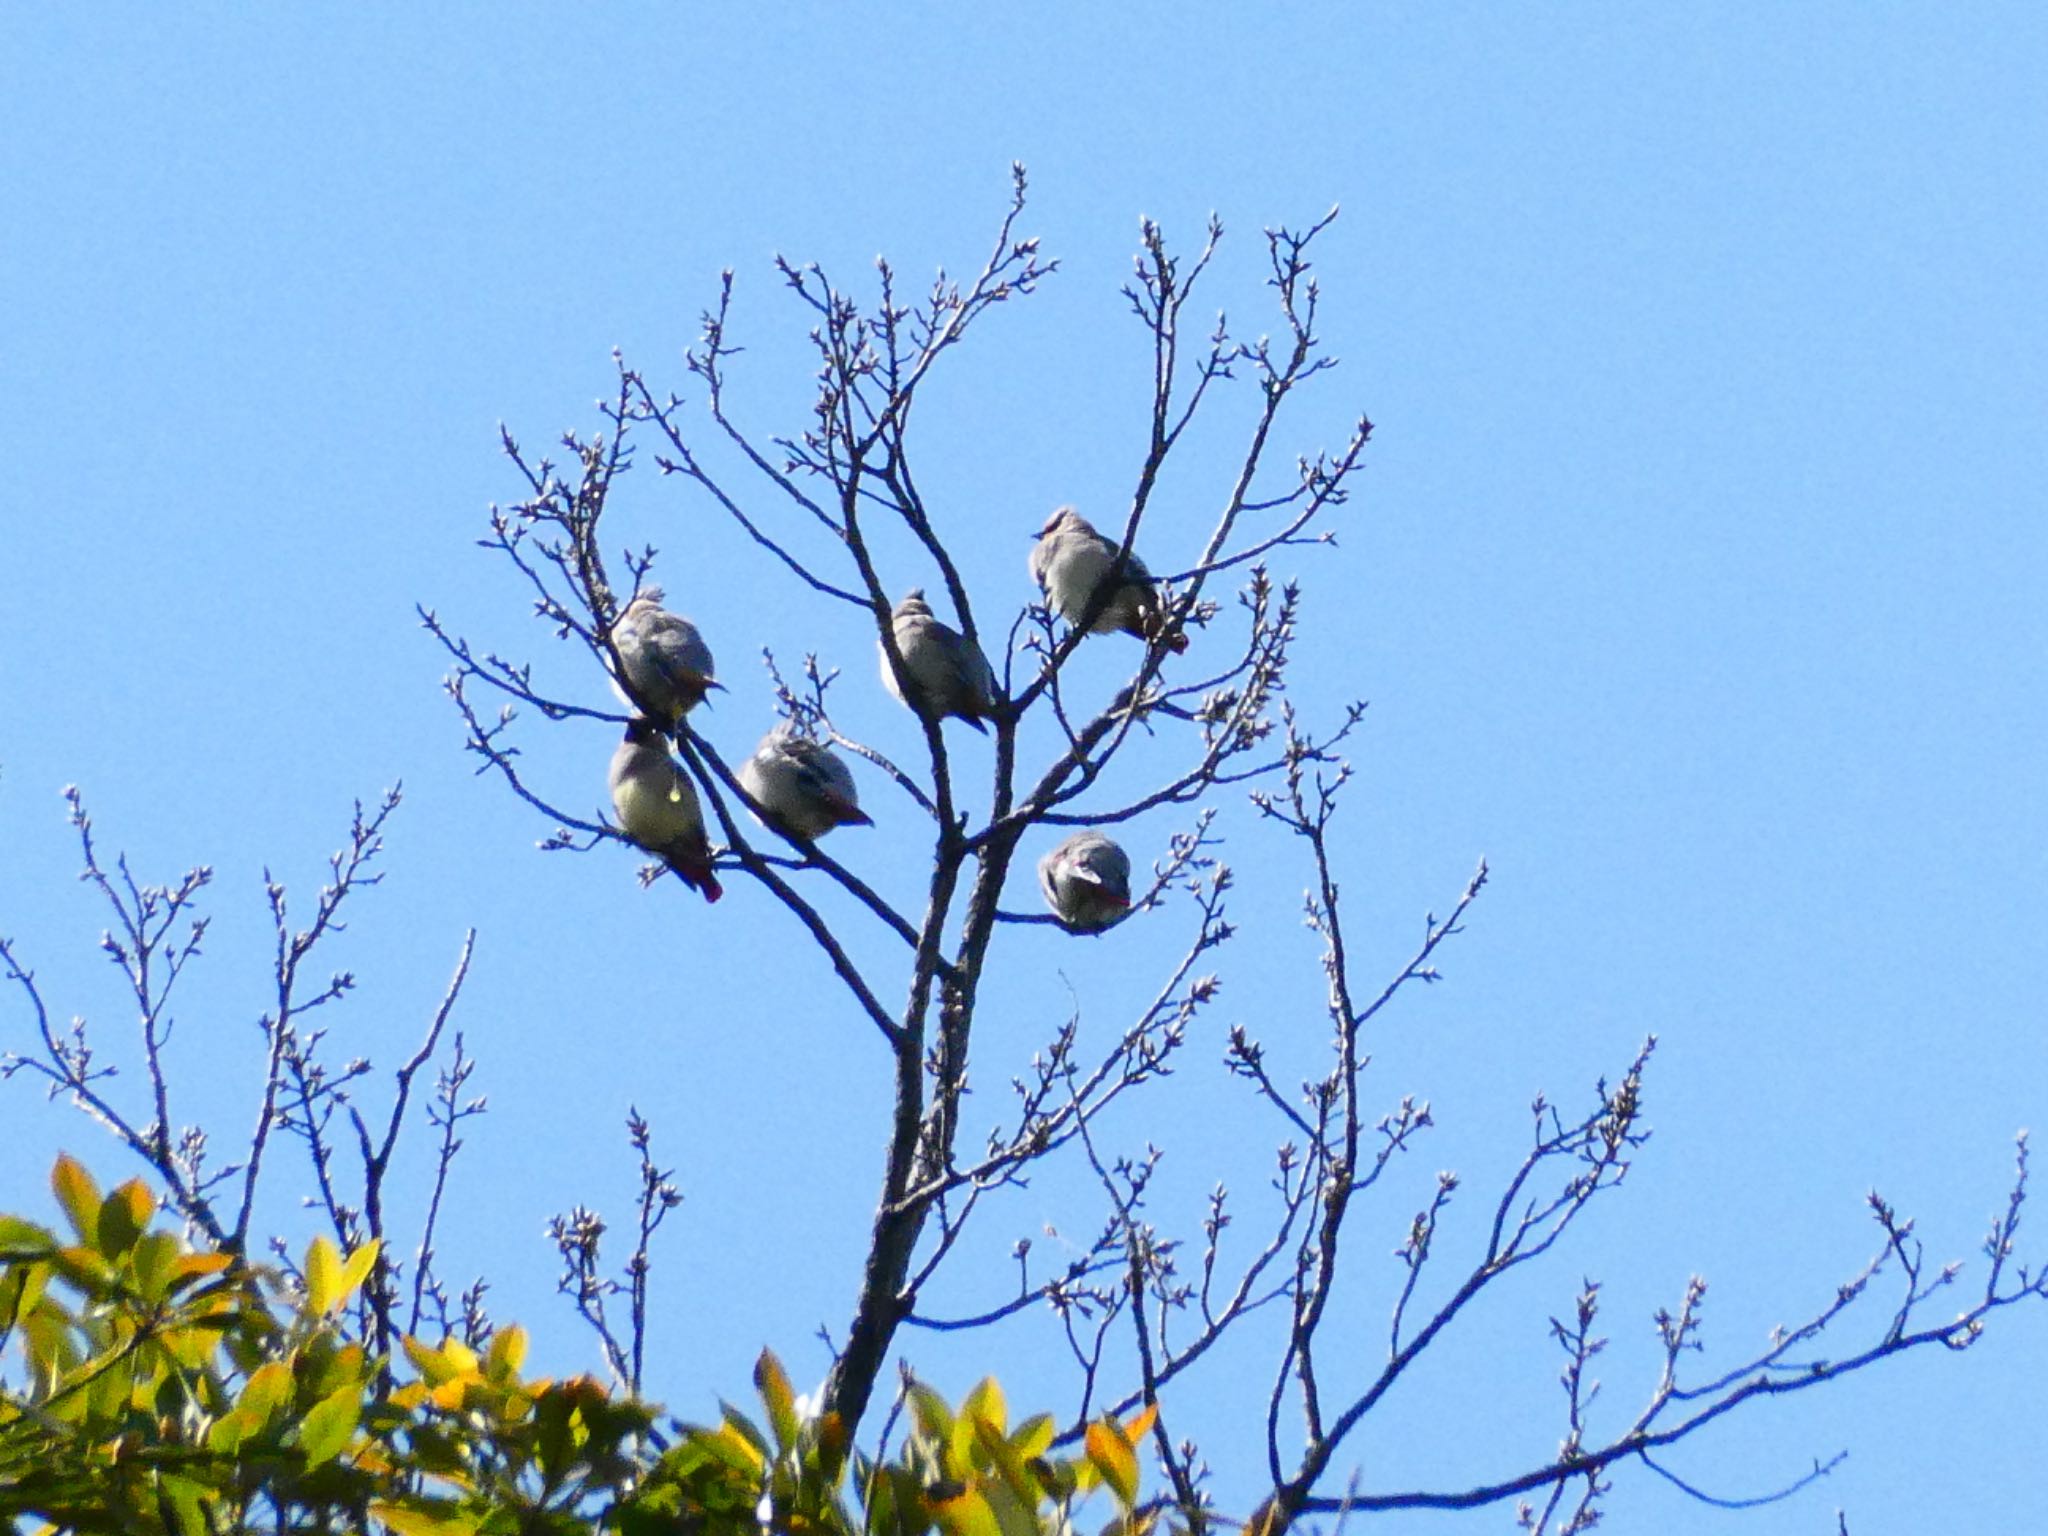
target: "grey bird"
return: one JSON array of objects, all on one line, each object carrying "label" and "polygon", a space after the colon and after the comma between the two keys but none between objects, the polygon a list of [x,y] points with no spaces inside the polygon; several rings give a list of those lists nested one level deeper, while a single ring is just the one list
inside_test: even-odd
[{"label": "grey bird", "polygon": [[[1071,506],[1061,506],[1045,522],[1029,555],[1030,576],[1045,596],[1048,606],[1072,624],[1079,624],[1110,572],[1120,544],[1100,533]],[[1090,627],[1090,633],[1122,632],[1149,641],[1158,640],[1175,653],[1187,650],[1187,637],[1179,631],[1167,632],[1167,617],[1148,569],[1134,551],[1128,555],[1113,592]]]},{"label": "grey bird", "polygon": [[911,589],[895,608],[892,617],[893,638],[902,657],[909,695],[898,681],[887,651],[878,640],[882,678],[890,693],[922,716],[960,718],[978,731],[987,732],[983,720],[994,716],[995,686],[992,670],[980,647],[934,617],[921,589]]},{"label": "grey bird", "polygon": [[859,809],[855,783],[847,764],[823,743],[802,734],[786,722],[766,735],[736,775],[740,783],[775,824],[797,837],[811,841],[840,826],[872,824],[872,819]]},{"label": "grey bird", "polygon": [[718,684],[711,652],[693,622],[662,608],[663,588],[648,585],[631,600],[613,628],[612,637],[624,676],[624,687],[615,680],[615,688],[630,705],[650,713],[664,728],[671,729]]},{"label": "grey bird", "polygon": [[1052,911],[1069,931],[1091,933],[1101,932],[1126,917],[1130,908],[1130,860],[1120,846],[1097,830],[1081,830],[1062,842],[1040,860],[1038,871],[1041,888]]},{"label": "grey bird", "polygon": [[671,757],[660,726],[641,716],[628,722],[623,739],[611,761],[609,779],[613,807],[621,830],[635,843],[661,858],[688,886],[701,892],[708,902],[717,902],[723,891],[712,867],[710,846],[698,796],[685,770]]}]

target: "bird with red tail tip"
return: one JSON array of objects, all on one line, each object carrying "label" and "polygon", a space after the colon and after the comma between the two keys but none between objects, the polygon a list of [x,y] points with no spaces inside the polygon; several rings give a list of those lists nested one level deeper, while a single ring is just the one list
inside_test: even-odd
[{"label": "bird with red tail tip", "polygon": [[623,739],[611,760],[609,780],[613,807],[621,830],[631,841],[662,859],[684,883],[715,904],[723,892],[713,869],[711,851],[699,799],[686,771],[671,757],[660,727],[653,720],[637,717],[628,722]]},{"label": "bird with red tail tip", "polygon": [[1037,867],[1041,887],[1049,906],[1062,925],[1074,932],[1100,933],[1120,921],[1130,912],[1130,861],[1123,849],[1103,833],[1090,829],[1075,833],[1044,856]]},{"label": "bird with red tail tip", "polygon": [[696,626],[689,619],[662,609],[663,588],[650,585],[640,590],[628,604],[612,630],[612,643],[618,654],[623,680],[614,679],[615,691],[633,707],[648,712],[669,731],[713,689],[723,688],[716,680],[712,655]]},{"label": "bird with red tail tip", "polygon": [[860,810],[854,780],[846,763],[825,744],[798,731],[791,723],[785,722],[766,735],[738,772],[738,781],[774,824],[798,838],[811,841],[840,826],[872,825],[872,819]]}]

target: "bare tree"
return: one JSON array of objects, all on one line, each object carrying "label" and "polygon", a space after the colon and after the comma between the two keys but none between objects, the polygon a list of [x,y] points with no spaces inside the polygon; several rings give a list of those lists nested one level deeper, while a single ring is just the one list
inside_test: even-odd
[{"label": "bare tree", "polygon": [[[1564,1356],[1562,1434],[1556,1454],[1425,1490],[1364,1486],[1345,1461],[1356,1430],[1496,1281],[1561,1249],[1584,1211],[1619,1190],[1649,1136],[1643,1111],[1653,1039],[1573,1109],[1537,1099],[1524,1154],[1473,1218],[1476,1257],[1440,1258],[1438,1235],[1465,1214],[1461,1180],[1446,1173],[1420,1211],[1391,1209],[1376,1187],[1434,1123],[1425,1100],[1372,1101],[1368,1045],[1396,998],[1430,981],[1488,882],[1483,862],[1390,978],[1366,980],[1347,937],[1335,830],[1362,703],[1317,726],[1298,715],[1286,690],[1302,605],[1270,559],[1333,542],[1373,429],[1362,414],[1335,450],[1289,458],[1277,447],[1299,394],[1328,370],[1310,251],[1334,217],[1264,234],[1274,330],[1253,340],[1187,314],[1224,232],[1215,220],[1191,257],[1146,220],[1126,298],[1152,365],[1147,438],[1092,596],[1031,607],[969,591],[943,511],[928,505],[913,467],[913,419],[953,353],[995,308],[1029,298],[1057,269],[1021,231],[1022,168],[991,248],[972,275],[908,292],[885,261],[864,300],[814,266],[777,261],[816,352],[810,416],[788,432],[758,432],[727,408],[735,282],[726,272],[686,365],[703,412],[620,359],[599,430],[564,434],[557,457],[503,438],[523,499],[493,511],[485,543],[579,660],[574,691],[545,691],[522,655],[477,646],[429,609],[420,616],[455,664],[448,685],[480,766],[547,821],[546,849],[575,852],[632,839],[533,776],[515,731],[524,710],[551,724],[658,722],[681,761],[676,802],[701,803],[719,868],[759,884],[835,973],[845,1020],[885,1057],[893,1083],[868,1242],[820,1407],[851,1433],[867,1420],[906,1330],[966,1331],[1034,1313],[1061,1339],[1074,1367],[1069,1444],[1096,1414],[1147,1407],[1169,1507],[1192,1528],[1213,1518],[1200,1450],[1170,1431],[1218,1341],[1263,1316],[1274,1323],[1263,1431],[1267,1492],[1250,1522],[1268,1536],[1306,1516],[1514,1504],[1531,1532],[1588,1529],[1617,1470],[1639,1463],[1707,1502],[1731,1502],[1666,1468],[1663,1453],[1720,1416],[1929,1345],[1966,1348],[1997,1310],[2048,1292],[2015,1249],[2027,1184],[2026,1143],[1970,1286],[1959,1265],[1928,1266],[1910,1222],[1870,1196],[1883,1241],[1874,1258],[1756,1352],[1706,1363],[1699,1279],[1657,1320],[1663,1363],[1631,1414],[1598,1411],[1599,1285],[1587,1281],[1551,1331]],[[305,928],[292,927],[283,886],[269,881],[277,1002],[261,1022],[266,1065],[246,1159],[214,1170],[201,1131],[175,1130],[166,1062],[172,989],[206,933],[195,906],[209,871],[157,888],[103,865],[75,796],[86,869],[117,917],[105,946],[135,993],[144,1105],[123,1104],[80,1024],[59,1030],[31,971],[0,941],[0,960],[30,1008],[36,1043],[5,1064],[74,1099],[151,1169],[189,1224],[239,1256],[278,1137],[304,1149],[317,1211],[345,1248],[388,1235],[387,1178],[419,1072],[442,1051],[474,941],[378,1113],[360,1103],[368,1062],[325,1066],[316,1012],[342,999],[352,978],[307,979],[351,894],[370,883],[396,792],[356,819]],[[655,550],[611,550],[605,518],[617,482],[645,455],[694,502],[729,518],[798,601],[864,612],[892,692],[915,702],[922,753],[904,762],[841,728],[829,659],[768,671],[786,732],[864,762],[893,798],[875,817],[929,847],[921,904],[891,901],[861,868],[775,816],[681,703],[636,686],[622,615],[652,584]],[[1310,1070],[1242,1025],[1222,1032],[1218,1060],[1277,1138],[1268,1193],[1248,1211],[1217,1184],[1197,1234],[1164,1231],[1151,1214],[1159,1146],[1116,1147],[1128,1106],[1189,1060],[1235,932],[1224,834],[1271,837],[1307,872],[1306,918],[1326,986],[1327,1051]],[[1001,1059],[978,1024],[997,937],[1028,923],[1116,934],[1116,907],[1174,913],[1187,934],[1138,1009],[1102,1042],[1067,1018],[1024,1060]],[[602,1218],[581,1207],[552,1224],[564,1290],[626,1387],[643,1389],[653,1238],[680,1196],[637,1112],[627,1122],[640,1173],[632,1251],[620,1274],[606,1273]],[[482,1110],[457,1033],[426,1111],[439,1140],[415,1251],[381,1261],[357,1321],[378,1349],[429,1321],[474,1340],[488,1330],[480,1285],[451,1300],[439,1279],[433,1234],[464,1122]],[[1021,1237],[999,1291],[962,1316],[927,1303],[998,1201],[1057,1159],[1086,1172],[1102,1194],[1082,1246],[1051,1266]],[[1109,857],[1106,918],[1006,906],[1029,848],[1080,829],[1125,836],[1140,818],[1177,822],[1133,890]],[[991,769],[971,776],[949,750],[949,714],[902,638],[898,594],[925,590],[953,648],[994,663],[966,724],[991,731]],[[1170,569],[1152,510],[1168,460],[1234,391],[1250,423],[1209,492],[1208,528]],[[1385,1238],[1398,1248],[1384,1335],[1366,1342],[1331,1320],[1377,1283],[1350,1254]],[[995,1124],[978,1133],[963,1124],[976,1063],[1012,1092]],[[1084,643],[1131,659],[1127,677],[1095,698],[1071,664]],[[1136,582],[1145,592],[1133,639],[1089,638]],[[1783,1497],[1827,1471],[1819,1464],[1766,1497]],[[1951,1289],[1959,1312],[1927,1316]]]},{"label": "bare tree", "polygon": [[[1872,1196],[1886,1244],[1823,1308],[1752,1356],[1692,1381],[1681,1368],[1699,1349],[1701,1282],[1659,1323],[1667,1361],[1638,1413],[1609,1435],[1594,1429],[1597,1285],[1553,1329],[1567,1356],[1565,1438],[1554,1459],[1455,1489],[1381,1492],[1345,1484],[1340,1454],[1355,1428],[1484,1289],[1558,1247],[1584,1209],[1620,1186],[1647,1135],[1641,1109],[1652,1040],[1577,1113],[1537,1100],[1528,1152],[1489,1206],[1480,1259],[1441,1281],[1430,1261],[1460,1182],[1446,1174],[1427,1207],[1400,1222],[1402,1267],[1381,1362],[1363,1370],[1356,1339],[1328,1348],[1329,1304],[1350,1277],[1345,1236],[1382,1173],[1432,1125],[1426,1102],[1376,1109],[1363,1092],[1370,1029],[1408,984],[1427,981],[1488,879],[1484,864],[1394,977],[1362,988],[1347,947],[1331,827],[1349,771],[1339,754],[1364,705],[1315,730],[1285,697],[1300,595],[1268,569],[1276,551],[1330,543],[1373,429],[1363,415],[1338,449],[1281,463],[1275,433],[1298,392],[1332,365],[1316,333],[1321,295],[1309,252],[1332,218],[1265,234],[1275,333],[1246,341],[1224,319],[1193,333],[1187,307],[1224,233],[1215,220],[1190,259],[1147,220],[1126,298],[1152,359],[1150,427],[1105,577],[1076,621],[970,594],[942,514],[919,491],[910,426],[952,353],[995,307],[1028,298],[1056,269],[1019,230],[1026,185],[1017,167],[1011,203],[974,275],[907,293],[886,260],[866,301],[813,265],[776,262],[816,348],[816,398],[800,429],[763,435],[728,410],[734,279],[727,271],[687,362],[704,414],[621,360],[599,431],[563,435],[559,459],[504,441],[524,498],[493,513],[488,543],[532,593],[539,619],[588,655],[592,685],[573,698],[541,692],[529,662],[478,649],[429,610],[421,616],[455,661],[449,689],[468,726],[468,750],[555,826],[544,847],[582,850],[624,836],[614,825],[573,814],[525,773],[509,734],[521,706],[553,721],[629,718],[595,702],[607,677],[636,713],[666,717],[624,679],[616,628],[627,601],[648,586],[654,550],[608,552],[603,520],[616,481],[649,448],[659,470],[728,515],[800,600],[865,609],[895,692],[908,680],[892,594],[914,583],[942,595],[935,607],[994,662],[993,769],[980,784],[963,781],[938,710],[922,709],[923,760],[902,764],[839,728],[828,690],[838,671],[810,655],[792,682],[769,660],[779,709],[791,729],[866,760],[903,796],[896,820],[929,835],[929,882],[921,909],[894,906],[847,861],[775,826],[702,731],[680,719],[672,737],[723,845],[717,862],[761,883],[823,954],[892,1068],[894,1093],[867,1252],[824,1399],[850,1426],[864,1418],[902,1328],[973,1329],[1037,1308],[1054,1318],[1077,1368],[1076,1437],[1089,1412],[1167,1401],[1152,1433],[1177,1506],[1194,1522],[1205,1518],[1199,1452],[1169,1437],[1170,1393],[1225,1333],[1269,1305],[1288,1313],[1266,1408],[1269,1495],[1257,1522],[1276,1533],[1307,1512],[1469,1507],[1520,1499],[1525,1528],[1569,1532],[1592,1524],[1613,1467],[1652,1456],[1744,1402],[1813,1386],[1921,1344],[1967,1345],[1993,1310],[2043,1292],[2042,1277],[2009,1263],[2026,1183],[2025,1147],[2007,1204],[1988,1238],[1989,1275],[1957,1319],[1925,1323],[1920,1312],[1960,1271],[1926,1272],[1909,1227]],[[1233,933],[1216,797],[1242,785],[1254,814],[1305,849],[1332,1029],[1327,1067],[1294,1090],[1248,1030],[1230,1030],[1223,1061],[1275,1118],[1281,1138],[1262,1238],[1232,1267],[1221,1239],[1240,1216],[1219,1186],[1192,1266],[1146,1213],[1157,1148],[1118,1157],[1100,1147],[1102,1114],[1174,1068],[1218,983],[1208,967]],[[1026,1063],[996,1062],[1015,1088],[1010,1116],[978,1143],[961,1126],[988,954],[1005,924],[1061,920],[1003,907],[1014,864],[1035,829],[1119,828],[1152,811],[1185,816],[1131,910],[1186,900],[1193,931],[1143,1011],[1092,1054],[1070,1020]],[[1214,397],[1249,386],[1257,406],[1200,544],[1164,579],[1126,680],[1100,700],[1079,695],[1068,665],[1136,565],[1163,468]],[[987,1198],[1062,1154],[1083,1157],[1107,1196],[1107,1216],[1084,1251],[1049,1272],[1018,1242],[1014,1291],[971,1317],[934,1316],[920,1300]],[[1903,1291],[1876,1338],[1822,1359],[1816,1343],[1889,1268]],[[894,965],[860,964],[815,897],[834,885],[895,941]],[[1172,743],[1179,761],[1136,792],[1111,793],[1111,769],[1139,737]],[[882,530],[909,536],[920,570],[883,569]],[[1128,1380],[1108,1380],[1112,1337],[1135,1349]]]}]

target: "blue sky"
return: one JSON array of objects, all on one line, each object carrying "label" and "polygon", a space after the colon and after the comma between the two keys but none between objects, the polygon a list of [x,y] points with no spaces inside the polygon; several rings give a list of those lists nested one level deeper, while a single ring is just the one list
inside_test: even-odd
[{"label": "blue sky", "polygon": [[[614,348],[670,388],[722,267],[737,269],[738,408],[771,433],[804,411],[803,320],[769,267],[777,250],[859,282],[878,250],[911,275],[980,258],[1019,158],[1033,177],[1024,225],[1063,266],[1041,295],[994,315],[927,406],[925,475],[984,603],[1023,603],[1025,538],[1055,502],[1120,511],[1143,444],[1144,339],[1118,299],[1141,213],[1189,245],[1212,208],[1230,229],[1204,304],[1265,327],[1260,226],[1345,211],[1320,248],[1325,340],[1342,359],[1293,420],[1288,453],[1336,443],[1361,407],[1378,429],[1336,552],[1296,552],[1309,596],[1295,702],[1312,713],[1371,698],[1340,854],[1367,975],[1396,965],[1484,853],[1496,874],[1436,989],[1403,1002],[1374,1044],[1372,1094],[1429,1096],[1442,1126],[1357,1229],[1358,1329],[1378,1330],[1394,1245],[1438,1166],[1468,1176],[1467,1222],[1517,1151],[1532,1094],[1579,1095],[1657,1032],[1648,1154],[1571,1247],[1477,1318],[1357,1445],[1368,1487],[1490,1476],[1546,1455],[1559,1425],[1545,1325],[1586,1273],[1606,1279],[1614,1413],[1646,1385],[1648,1315],[1703,1271],[1718,1359],[1821,1303],[1872,1251],[1871,1185],[1917,1216],[1932,1256],[1971,1257],[2007,1181],[2011,1134],[2048,1110],[2043,957],[2048,539],[2042,525],[2048,24],[2033,7],[1183,6],[1171,14],[1052,4],[1012,16],[936,6],[15,7],[0,15],[0,418],[13,426],[0,632],[0,917],[61,1013],[86,1012],[113,1046],[122,1017],[57,790],[82,785],[104,840],[158,879],[211,862],[217,926],[179,1014],[189,1113],[240,1126],[267,970],[263,867],[310,897],[355,799],[405,779],[384,883],[332,959],[360,975],[345,1047],[387,1064],[423,1023],[472,922],[479,958],[461,1013],[493,1113],[472,1127],[446,1252],[570,1364],[583,1344],[551,1289],[543,1219],[581,1200],[623,1213],[631,1181],[616,1123],[637,1102],[689,1198],[667,1239],[653,1387],[680,1413],[706,1413],[767,1341],[815,1380],[818,1324],[842,1328],[879,1162],[882,1061],[791,930],[749,889],[713,910],[634,886],[626,855],[536,856],[546,826],[469,768],[414,603],[596,695],[480,549],[486,505],[518,496],[496,425],[535,445],[593,418]],[[1701,1509],[1635,1472],[1611,1500],[1617,1529],[1810,1531],[2011,1528],[2041,1507],[2036,1398],[2048,1322],[2008,1313],[1977,1351],[1909,1362],[1717,1429],[1674,1465],[1717,1493],[1758,1493],[1847,1448],[1820,1489],[1744,1518]],[[1166,1219],[1188,1228],[1217,1176],[1252,1196],[1273,1136],[1215,1065],[1223,1026],[1242,1020],[1314,1072],[1323,1030],[1294,857],[1232,806],[1240,943],[1208,1041],[1120,1144],[1168,1146]],[[756,651],[826,650],[855,727],[907,747],[857,625],[809,616],[706,507],[647,471],[621,491],[617,534],[658,544],[670,593],[703,623],[731,686],[708,727],[731,756],[769,723]],[[1086,945],[1018,929],[1012,987],[981,1041],[988,1098],[1072,1005],[1109,1029],[1185,930],[1185,911]],[[1145,539],[1155,568],[1198,544],[1247,404],[1237,396],[1191,453]],[[21,1206],[60,1144],[117,1173],[112,1145],[14,1083],[0,1168]],[[963,1311],[997,1293],[1011,1238],[1095,1217],[1052,1185],[996,1213],[958,1287]],[[1252,1423],[1237,1400],[1251,1354],[1198,1384],[1189,1407],[1237,1500]],[[599,804],[609,736],[528,729],[531,760],[572,803]],[[911,1338],[912,1358],[954,1391],[989,1364],[1029,1382],[1032,1323],[963,1352]],[[914,890],[917,851],[880,815],[837,851]],[[1144,863],[1173,829],[1163,818],[1130,839]]]}]

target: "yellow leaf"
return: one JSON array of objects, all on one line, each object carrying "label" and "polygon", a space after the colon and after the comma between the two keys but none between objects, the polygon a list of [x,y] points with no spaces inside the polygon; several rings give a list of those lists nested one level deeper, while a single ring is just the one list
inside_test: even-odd
[{"label": "yellow leaf", "polygon": [[515,1324],[498,1329],[492,1338],[486,1370],[487,1376],[494,1382],[516,1380],[527,1353],[528,1335],[523,1327]]},{"label": "yellow leaf", "polygon": [[324,1234],[313,1239],[307,1251],[303,1266],[307,1306],[313,1316],[324,1316],[344,1298],[341,1288],[341,1260],[335,1246]]},{"label": "yellow leaf", "polygon": [[88,1243],[95,1240],[101,1203],[98,1187],[83,1166],[67,1154],[60,1154],[53,1168],[52,1187],[78,1237]]},{"label": "yellow leaf", "polygon": [[370,1505],[370,1514],[401,1536],[473,1536],[477,1529],[476,1521],[450,1506],[435,1506],[449,1510],[445,1515],[435,1513],[431,1510],[378,1501]]},{"label": "yellow leaf", "polygon": [[1007,1407],[1004,1395],[996,1379],[991,1376],[985,1378],[971,1390],[962,1404],[961,1414],[985,1420],[999,1435],[1007,1432]]},{"label": "yellow leaf", "polygon": [[1056,1432],[1056,1425],[1052,1416],[1040,1414],[1021,1422],[1010,1443],[1018,1455],[1027,1459],[1043,1455],[1051,1445]]},{"label": "yellow leaf", "polygon": [[381,1240],[372,1239],[358,1246],[349,1256],[342,1269],[340,1282],[341,1290],[341,1299],[345,1300],[354,1294],[363,1284],[371,1272],[381,1249]]}]

